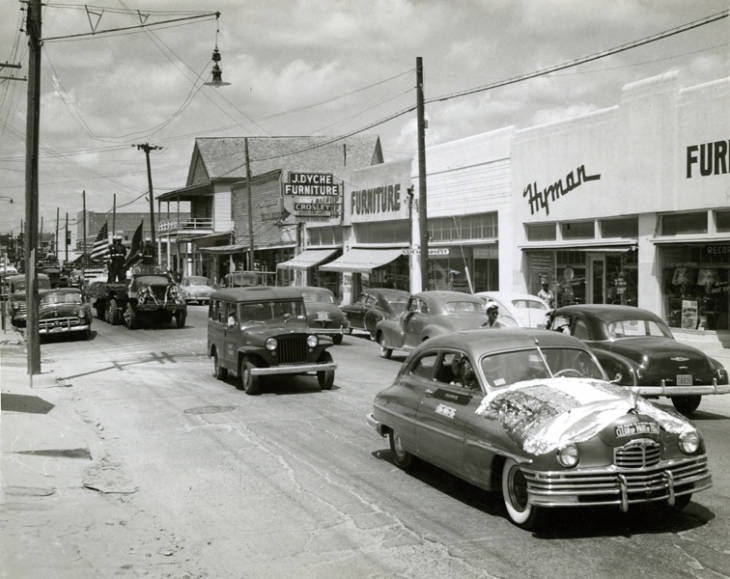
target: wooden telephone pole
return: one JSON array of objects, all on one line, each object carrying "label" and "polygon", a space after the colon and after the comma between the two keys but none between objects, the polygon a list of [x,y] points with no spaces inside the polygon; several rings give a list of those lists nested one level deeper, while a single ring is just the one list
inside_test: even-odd
[{"label": "wooden telephone pole", "polygon": [[417,57],[417,116],[418,148],[419,188],[418,204],[419,238],[420,251],[421,291],[429,290],[428,263],[428,238],[427,215],[427,197],[425,143],[425,118],[423,84],[423,70],[422,57]]},{"label": "wooden telephone pole", "polygon": [[148,181],[149,201],[150,222],[151,242],[155,252],[155,263],[158,263],[156,241],[155,227],[154,210],[154,203],[152,179],[151,173],[150,156],[149,154],[151,150],[160,150],[162,147],[150,145],[146,143],[136,145],[137,149],[145,151],[146,159],[146,164]]},{"label": "wooden telephone pole", "polygon": [[27,317],[26,326],[27,356],[27,373],[32,376],[41,373],[39,329],[39,301],[36,262],[36,255],[38,247],[38,164],[39,139],[41,52],[41,0],[28,0],[26,30],[28,38],[29,55],[26,134],[26,165],[25,216],[26,230],[24,238],[24,251],[26,286]]}]

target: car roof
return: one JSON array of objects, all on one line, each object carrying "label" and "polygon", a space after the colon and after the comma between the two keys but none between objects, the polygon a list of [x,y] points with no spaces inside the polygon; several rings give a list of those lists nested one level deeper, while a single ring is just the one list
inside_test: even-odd
[{"label": "car roof", "polygon": [[588,350],[587,346],[577,338],[558,332],[548,330],[524,328],[501,328],[499,329],[475,329],[458,331],[432,338],[422,343],[418,349],[435,348],[450,348],[459,349],[471,354],[475,358],[488,352],[506,351],[533,347],[537,345],[544,347],[570,347]]},{"label": "car roof", "polygon": [[252,286],[243,288],[230,288],[218,290],[211,295],[211,299],[219,299],[229,301],[244,302],[251,301],[255,302],[273,300],[302,300],[301,288],[295,287]]},{"label": "car roof", "polygon": [[473,295],[482,296],[495,299],[501,301],[509,302],[516,299],[532,300],[544,303],[542,299],[533,294],[516,292],[498,291],[485,291],[481,292],[477,292]]},{"label": "car roof", "polygon": [[583,313],[606,322],[610,322],[625,319],[643,319],[664,322],[661,318],[652,312],[644,309],[633,306],[608,304],[584,304],[582,305],[576,305],[566,306],[559,308],[555,311],[555,315],[565,314],[566,315],[573,315],[579,313]]},{"label": "car roof", "polygon": [[477,301],[482,302],[479,298],[473,295],[462,292],[443,290],[430,290],[413,294],[417,297],[430,298],[437,300],[460,299],[470,301]]},{"label": "car roof", "polygon": [[402,297],[407,299],[409,295],[408,291],[392,288],[370,287],[363,291],[363,293],[367,293],[374,294],[391,297]]},{"label": "car roof", "polygon": [[324,291],[328,293],[333,293],[330,289],[322,287],[316,286],[294,286],[294,289],[296,289],[308,291]]}]

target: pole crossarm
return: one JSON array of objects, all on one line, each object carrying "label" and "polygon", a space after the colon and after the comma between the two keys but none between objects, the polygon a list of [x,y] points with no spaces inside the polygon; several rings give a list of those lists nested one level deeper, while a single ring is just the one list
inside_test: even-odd
[{"label": "pole crossarm", "polygon": [[[60,40],[98,36],[110,33],[122,32],[136,29],[149,28],[166,24],[170,24],[210,18],[219,18],[220,12],[210,12],[203,14],[163,20],[150,23],[143,22],[137,25],[107,29],[99,31],[92,26],[92,31],[90,32],[42,38],[40,42],[50,42]],[[98,26],[98,19],[95,26]]]},{"label": "pole crossarm", "polygon": [[0,63],[0,69],[5,68],[13,68],[18,69],[22,68],[22,64],[14,64],[8,63],[7,61],[3,63]]}]

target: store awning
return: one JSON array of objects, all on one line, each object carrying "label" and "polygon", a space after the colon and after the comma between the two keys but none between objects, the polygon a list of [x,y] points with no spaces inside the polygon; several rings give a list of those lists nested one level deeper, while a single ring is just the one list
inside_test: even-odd
[{"label": "store awning", "polygon": [[391,262],[403,254],[403,249],[352,249],[330,263],[320,266],[320,271],[354,272],[357,273],[369,273],[371,270]]},{"label": "store awning", "polygon": [[336,253],[339,249],[335,248],[336,249],[328,249],[306,250],[297,255],[293,258],[287,261],[283,262],[277,264],[277,268],[303,270],[321,263]]},{"label": "store awning", "polygon": [[198,251],[202,253],[208,253],[213,254],[224,255],[235,254],[247,251],[249,247],[246,245],[238,244],[233,245],[218,246],[206,247],[201,247]]}]

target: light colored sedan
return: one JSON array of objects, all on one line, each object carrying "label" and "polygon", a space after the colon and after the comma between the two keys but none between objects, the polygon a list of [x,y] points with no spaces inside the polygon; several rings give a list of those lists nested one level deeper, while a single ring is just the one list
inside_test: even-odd
[{"label": "light colored sedan", "polygon": [[550,310],[548,306],[542,299],[535,295],[523,293],[492,291],[476,292],[475,296],[483,300],[487,304],[494,302],[498,304],[500,311],[499,319],[508,327],[514,327],[545,328],[547,323],[547,315]]},{"label": "light colored sedan", "polygon": [[189,276],[183,278],[180,285],[186,303],[193,303],[206,304],[210,301],[210,296],[215,290],[209,283],[208,279],[203,276]]}]

